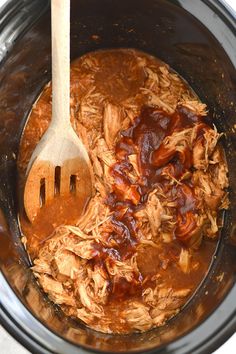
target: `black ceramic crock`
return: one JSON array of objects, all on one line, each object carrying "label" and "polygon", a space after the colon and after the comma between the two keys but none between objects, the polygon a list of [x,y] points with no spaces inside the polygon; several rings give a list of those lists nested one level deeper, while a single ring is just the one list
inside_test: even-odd
[{"label": "black ceramic crock", "polygon": [[236,260],[236,134],[236,69],[236,28],[234,15],[221,1],[211,0],[72,0],[71,22],[71,55],[72,59],[92,50],[104,48],[133,47],[155,55],[166,62],[187,80],[204,102],[208,105],[210,114],[219,130],[226,133],[223,141],[226,151],[229,167],[231,207],[225,216],[225,223],[216,253],[209,272],[193,298],[183,310],[164,327],[141,334],[126,336],[105,335],[88,329],[66,318],[42,295],[29,269],[29,261],[20,241],[17,217],[17,197],[16,183],[17,177],[16,160],[20,136],[27,116],[34,101],[43,86],[51,79],[50,32],[50,8],[48,0],[8,0],[6,4],[0,8],[0,322],[13,336],[33,353],[52,353],[67,354],[93,352],[105,353],[129,352],[142,353],[169,353],[182,354],[211,353],[232,335],[236,328],[236,286],[235,282]]}]

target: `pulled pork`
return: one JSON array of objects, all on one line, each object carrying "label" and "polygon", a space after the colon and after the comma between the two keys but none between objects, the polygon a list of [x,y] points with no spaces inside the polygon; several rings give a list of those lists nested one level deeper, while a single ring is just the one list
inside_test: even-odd
[{"label": "pulled pork", "polygon": [[[56,228],[53,233],[38,249],[32,269],[39,283],[52,301],[60,306],[66,314],[80,320],[93,329],[107,333],[127,333],[137,331],[145,331],[164,324],[170,318],[177,314],[193,292],[206,271],[201,260],[201,248],[208,238],[216,238],[220,227],[218,211],[228,207],[227,193],[224,189],[228,187],[227,168],[222,149],[218,143],[220,135],[214,127],[207,124],[205,118],[207,114],[206,107],[174,72],[165,64],[152,57],[134,50],[122,50],[104,51],[88,54],[73,63],[71,71],[71,115],[74,128],[87,148],[93,168],[95,190],[84,215],[78,219],[75,225],[62,225]],[[30,118],[40,118],[41,110],[50,112],[50,102],[51,86],[47,88],[34,107]],[[26,150],[27,141],[26,135],[21,144],[20,166],[25,166],[30,156],[30,151]],[[37,134],[37,141],[43,133],[42,129]]]}]

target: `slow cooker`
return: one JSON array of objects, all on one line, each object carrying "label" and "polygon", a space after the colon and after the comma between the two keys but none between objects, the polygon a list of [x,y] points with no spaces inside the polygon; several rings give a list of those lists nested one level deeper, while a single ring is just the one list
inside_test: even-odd
[{"label": "slow cooker", "polygon": [[8,0],[0,9],[0,322],[8,332],[33,353],[51,353],[66,354],[94,352],[98,353],[171,353],[180,354],[211,353],[232,335],[236,328],[236,193],[236,25],[234,16],[223,2],[214,0],[71,0],[71,60],[95,49],[125,47],[136,48],[156,56],[166,62],[187,80],[202,100],[207,104],[214,123],[220,131],[225,133],[222,140],[226,153],[229,167],[230,189],[230,210],[224,215],[224,225],[215,255],[208,273],[191,300],[178,315],[163,327],[140,334],[125,335],[107,335],[93,331],[65,317],[43,294],[30,271],[30,262],[20,240],[20,234],[18,222],[17,175],[17,156],[20,137],[28,114],[36,98],[43,87],[51,78],[50,9],[50,0]]}]

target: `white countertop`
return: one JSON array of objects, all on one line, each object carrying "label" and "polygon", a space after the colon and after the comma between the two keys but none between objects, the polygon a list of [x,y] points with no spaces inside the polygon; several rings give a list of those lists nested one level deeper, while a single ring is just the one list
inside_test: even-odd
[{"label": "white countertop", "polygon": [[0,353],[3,354],[30,354],[27,350],[16,341],[0,326]]},{"label": "white countertop", "polygon": [[[16,341],[0,326],[0,354],[30,354],[29,351],[24,348]],[[224,345],[217,350],[214,354],[232,354],[236,353],[236,334],[234,334]],[[236,0],[225,0],[230,6],[236,10]],[[5,1],[7,0],[0,0],[0,7]],[[211,354],[213,353],[208,353]]]}]

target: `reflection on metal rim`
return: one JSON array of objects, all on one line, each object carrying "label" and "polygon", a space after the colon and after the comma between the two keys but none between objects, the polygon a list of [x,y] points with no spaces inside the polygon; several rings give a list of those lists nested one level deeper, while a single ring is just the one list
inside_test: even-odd
[{"label": "reflection on metal rim", "polygon": [[49,0],[39,0],[24,1],[18,0],[13,2],[8,0],[5,5],[1,8],[0,31],[0,62],[4,59],[7,54],[18,38],[20,36],[24,33],[27,28],[28,30],[46,10],[49,4]]},{"label": "reflection on metal rim", "polygon": [[[212,0],[205,0],[200,2],[198,1],[178,0],[181,6],[199,20],[209,30],[213,33],[215,37],[220,43],[228,55],[230,59],[234,66],[236,66],[236,50],[234,50],[235,46],[236,24],[236,14],[228,5],[226,9],[224,2]],[[222,19],[222,14],[223,16],[223,22]]]}]

